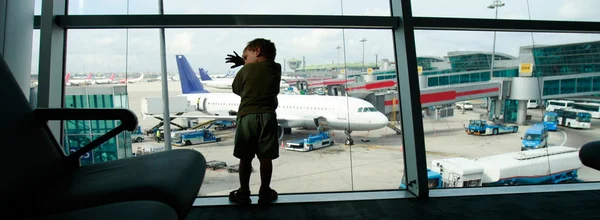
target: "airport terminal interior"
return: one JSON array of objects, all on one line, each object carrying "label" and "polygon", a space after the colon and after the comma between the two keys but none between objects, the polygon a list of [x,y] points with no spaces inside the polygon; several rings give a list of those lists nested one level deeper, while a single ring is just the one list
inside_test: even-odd
[{"label": "airport terminal interior", "polygon": [[[4,0],[0,5],[1,87],[8,96],[3,119],[8,155],[18,155],[2,165],[10,183],[2,190],[7,210],[2,219],[538,219],[600,219],[600,32],[599,1],[417,0],[244,1],[172,0]],[[250,61],[236,67],[226,59],[258,50],[259,57],[267,57],[260,44],[257,50],[247,45],[256,38],[269,39],[276,47],[274,62],[282,69],[277,98],[277,158],[272,161],[273,172],[269,187],[277,191],[279,197],[270,204],[259,204],[263,166],[256,157],[250,165],[250,206],[230,202],[231,193],[240,188],[240,160],[233,155],[234,147],[258,145],[236,141],[244,126],[238,126],[241,97],[234,93]],[[25,169],[16,174],[15,164]]]}]

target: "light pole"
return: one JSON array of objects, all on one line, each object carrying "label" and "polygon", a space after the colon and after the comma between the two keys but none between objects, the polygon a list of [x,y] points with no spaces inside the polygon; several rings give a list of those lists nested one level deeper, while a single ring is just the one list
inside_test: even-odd
[{"label": "light pole", "polygon": [[[492,4],[487,7],[490,9],[495,9],[495,19],[497,19],[498,15],[498,8],[501,7],[505,6],[505,3],[504,3],[499,0],[494,0]],[[490,78],[493,77],[493,73],[495,57],[495,53],[496,35],[496,31],[494,31],[493,44],[492,58],[491,62],[490,71]],[[488,107],[488,111],[490,111],[490,98],[486,98],[489,100],[485,102],[489,103],[488,104],[487,109]],[[494,112],[494,116],[495,115],[499,113]]]},{"label": "light pole", "polygon": [[[503,3],[499,0],[494,0],[494,2],[490,5],[487,7],[490,9],[495,9],[495,19],[497,19],[498,15],[498,9],[499,7],[503,7],[506,4],[504,3]],[[492,56],[490,72],[490,77],[494,76],[493,75],[494,64],[495,58],[495,53],[496,35],[496,31],[494,31],[493,46]]]},{"label": "light pole", "polygon": [[365,38],[363,38],[359,41],[363,43],[363,50],[362,61],[362,65],[363,71],[365,71],[364,68],[365,67],[364,62],[364,58],[365,48],[364,50],[365,42],[368,40]]}]

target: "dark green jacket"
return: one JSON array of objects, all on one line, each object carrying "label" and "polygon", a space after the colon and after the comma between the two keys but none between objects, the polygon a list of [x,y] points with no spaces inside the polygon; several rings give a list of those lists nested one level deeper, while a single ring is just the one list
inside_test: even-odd
[{"label": "dark green jacket", "polygon": [[232,84],[232,88],[233,92],[241,97],[241,99],[237,114],[238,119],[248,114],[270,113],[274,113],[278,105],[277,95],[279,94],[281,77],[281,65],[273,61],[267,61],[258,62],[245,65],[236,75]]}]

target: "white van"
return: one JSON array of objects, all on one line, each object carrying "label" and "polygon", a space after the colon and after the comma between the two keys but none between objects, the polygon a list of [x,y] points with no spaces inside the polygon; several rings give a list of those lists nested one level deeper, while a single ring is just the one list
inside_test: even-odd
[{"label": "white van", "polygon": [[538,102],[537,100],[528,100],[527,107],[529,109],[534,109],[539,107]]}]

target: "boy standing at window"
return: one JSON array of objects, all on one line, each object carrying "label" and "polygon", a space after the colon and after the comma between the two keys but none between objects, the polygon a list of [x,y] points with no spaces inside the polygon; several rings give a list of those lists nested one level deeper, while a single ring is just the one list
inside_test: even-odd
[{"label": "boy standing at window", "polygon": [[244,65],[236,75],[232,84],[233,92],[241,97],[239,108],[237,112],[237,124],[234,145],[234,156],[240,159],[239,174],[240,188],[231,192],[229,196],[230,201],[239,204],[251,204],[249,184],[252,168],[252,160],[256,154],[260,162],[261,183],[258,203],[269,203],[277,199],[277,192],[270,188],[273,167],[271,161],[279,157],[278,136],[278,125],[276,115],[278,104],[277,96],[280,90],[281,72],[281,65],[275,62],[276,50],[274,43],[266,39],[259,38],[248,42],[241,57],[234,51],[235,55],[228,55],[225,63],[234,63],[233,68]]}]

